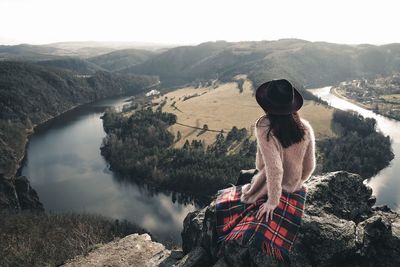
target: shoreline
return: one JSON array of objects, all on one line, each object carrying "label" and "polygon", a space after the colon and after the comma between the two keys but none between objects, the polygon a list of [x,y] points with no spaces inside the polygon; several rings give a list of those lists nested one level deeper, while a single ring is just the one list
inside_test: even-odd
[{"label": "shoreline", "polygon": [[22,175],[21,174],[23,165],[26,160],[27,154],[27,148],[29,144],[30,138],[35,132],[36,128],[45,124],[53,119],[54,119],[66,113],[86,104],[88,103],[84,103],[82,104],[77,104],[62,112],[53,117],[48,118],[41,122],[36,124],[33,124],[32,128],[27,128],[26,131],[26,136],[24,142],[23,156],[17,161],[16,170],[12,173],[15,173],[10,177],[14,177]]},{"label": "shoreline", "polygon": [[17,169],[13,170],[12,175],[5,179],[13,179],[18,176],[22,175],[22,169],[27,158],[27,148],[29,144],[30,137],[35,133],[35,129],[44,125],[54,119],[67,113],[86,105],[111,98],[118,97],[125,97],[123,96],[129,97],[137,95],[140,95],[141,91],[140,93],[131,95],[125,94],[111,96],[94,100],[94,101],[85,102],[78,104],[73,105],[70,107],[54,116],[48,118],[39,123],[35,124],[33,124],[32,128],[26,128],[25,131],[26,131],[26,135],[23,146],[24,148],[22,152],[23,152],[23,156],[17,161],[16,168]]},{"label": "shoreline", "polygon": [[400,121],[398,118],[383,113],[377,112],[371,108],[363,104],[345,96],[344,95],[337,92],[336,87],[332,87],[330,90],[331,93],[336,96],[353,104],[365,109],[373,112],[374,113],[396,121]]},{"label": "shoreline", "polygon": [[373,110],[369,107],[348,97],[344,95],[337,92],[336,87],[332,87],[330,90],[331,93],[336,96],[351,103],[356,105],[360,107],[365,109],[370,110],[372,111]]}]

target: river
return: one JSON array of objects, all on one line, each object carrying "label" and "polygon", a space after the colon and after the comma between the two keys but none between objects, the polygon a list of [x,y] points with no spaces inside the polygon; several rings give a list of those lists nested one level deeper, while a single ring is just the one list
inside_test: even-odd
[{"label": "river", "polygon": [[323,87],[325,88],[311,89],[309,91],[327,102],[332,107],[343,110],[353,110],[365,117],[377,119],[377,129],[385,135],[389,135],[392,140],[392,147],[395,158],[391,161],[389,166],[382,170],[375,176],[367,180],[367,184],[371,186],[373,190],[373,194],[377,197],[377,201],[376,205],[381,205],[386,204],[391,208],[398,211],[400,210],[400,156],[400,122],[375,113],[336,96],[330,92],[330,87]]},{"label": "river", "polygon": [[190,201],[184,204],[177,200],[181,195],[164,192],[160,194],[146,187],[130,182],[109,170],[109,166],[100,153],[100,147],[105,133],[103,129],[101,117],[107,107],[121,108],[129,97],[119,97],[84,105],[63,114],[35,128],[35,133],[31,136],[27,148],[26,157],[20,173],[29,177],[32,186],[37,192],[42,203],[47,211],[60,212],[81,212],[101,214],[116,219],[126,219],[150,231],[157,240],[169,244],[181,244],[180,234],[186,214],[196,209],[196,205]]}]

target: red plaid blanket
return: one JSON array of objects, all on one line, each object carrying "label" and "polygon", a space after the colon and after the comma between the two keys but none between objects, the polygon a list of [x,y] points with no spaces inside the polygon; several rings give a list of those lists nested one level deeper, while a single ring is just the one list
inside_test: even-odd
[{"label": "red plaid blanket", "polygon": [[299,229],[301,225],[306,197],[306,189],[304,186],[298,191],[291,193],[283,191],[279,204],[273,213],[273,219],[266,222],[265,218],[261,221],[256,218],[256,214],[260,205],[266,201],[266,198],[258,200],[255,204],[245,204],[240,201],[242,186],[237,186],[218,191],[216,198],[216,216],[217,224],[216,231],[218,238],[218,243],[229,240],[237,240],[243,245],[248,246],[252,244],[261,249],[262,251],[278,260],[283,261],[288,259],[288,255],[296,238]]}]

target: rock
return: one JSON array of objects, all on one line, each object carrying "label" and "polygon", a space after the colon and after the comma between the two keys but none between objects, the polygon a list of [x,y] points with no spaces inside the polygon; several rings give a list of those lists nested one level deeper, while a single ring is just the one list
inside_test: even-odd
[{"label": "rock", "polygon": [[239,174],[238,178],[235,185],[243,185],[247,183],[250,183],[252,178],[258,171],[257,169],[251,169],[249,170],[241,170]]},{"label": "rock", "polygon": [[376,201],[377,200],[375,196],[372,196],[368,199],[367,204],[368,206],[373,207],[375,205]]},{"label": "rock", "polygon": [[15,187],[20,207],[23,210],[27,210],[44,211],[43,205],[42,204],[39,200],[39,198],[37,192],[32,188],[28,179],[24,176],[18,176],[15,180]]},{"label": "rock", "polygon": [[303,223],[298,235],[297,239],[293,247],[293,253],[290,254],[290,261],[293,266],[340,266],[348,260],[348,255],[351,255],[356,249],[355,235],[356,231],[356,224],[352,221],[348,221],[329,214],[322,213],[320,216],[313,216],[306,214],[303,218]]},{"label": "rock", "polygon": [[141,266],[145,267],[156,266],[173,266],[181,257],[177,258],[176,254],[165,248],[162,244],[152,241],[150,236],[147,234],[132,234],[121,239],[107,244],[90,252],[87,256],[79,256],[67,262],[64,266],[69,267],[88,266],[117,266],[121,267],[126,266]]},{"label": "rock", "polygon": [[356,174],[352,174],[342,171],[338,171],[319,176],[313,176],[305,182],[308,189],[307,202],[307,212],[310,214],[315,214],[317,215],[322,211],[336,215],[337,217],[358,222],[370,216],[372,212],[371,206],[369,205],[372,194],[372,189],[363,183],[363,178]]},{"label": "rock", "polygon": [[280,263],[262,253],[257,248],[249,247],[244,247],[234,241],[225,242],[222,248],[224,257],[218,258],[215,254],[216,238],[213,230],[215,225],[215,202],[200,210],[188,214],[184,222],[184,228],[182,233],[183,249],[184,253],[189,253],[198,246],[202,246],[210,257],[215,266],[368,266],[400,266],[400,215],[387,209],[371,208],[372,189],[362,183],[362,177],[345,172],[333,172],[318,176],[313,176],[306,183],[308,190],[305,213],[302,225],[289,257],[289,262]]},{"label": "rock", "polygon": [[195,267],[210,266],[211,262],[211,260],[207,253],[205,249],[200,246],[197,246],[187,254],[179,261],[173,266],[178,267]]},{"label": "rock", "polygon": [[380,212],[357,225],[357,234],[356,238],[359,249],[359,252],[364,261],[364,266],[400,266],[400,218],[397,214]]},{"label": "rock", "polygon": [[214,267],[228,267],[227,263],[224,261],[224,258],[220,258],[213,266]]},{"label": "rock", "polygon": [[200,243],[205,237],[205,231],[203,231],[204,224],[203,224],[206,211],[204,210],[199,210],[189,213],[185,218],[183,223],[182,239],[186,241],[182,244],[182,248],[184,253],[188,253],[198,245],[202,245]]},{"label": "rock", "polygon": [[284,267],[289,266],[289,264],[285,263],[278,262],[272,258],[268,257],[263,254],[257,249],[253,247],[246,247],[240,244],[236,241],[232,240],[225,243],[222,247],[223,252],[224,256],[217,261],[214,266],[218,264],[224,266],[236,267],[249,266],[253,266]]},{"label": "rock", "polygon": [[0,176],[0,210],[5,209],[9,209],[18,210],[19,206],[18,197],[12,180],[3,178],[4,177]]},{"label": "rock", "polygon": [[[215,222],[215,203],[211,202],[208,206],[201,210],[195,211],[188,214],[184,220],[182,234],[181,232],[183,242],[182,247],[184,253],[188,253],[192,250],[197,246],[211,248],[207,251],[213,252],[216,244],[214,228]],[[211,258],[215,255],[210,254]]]},{"label": "rock", "polygon": [[380,211],[392,213],[394,212],[386,205],[382,205],[380,206],[376,206],[372,208],[372,210],[376,211]]},{"label": "rock", "polygon": [[30,185],[28,179],[24,176],[19,176],[15,178],[9,179],[5,178],[3,175],[0,175],[0,210],[4,209],[19,210],[27,210],[44,211],[43,207],[36,192]]}]

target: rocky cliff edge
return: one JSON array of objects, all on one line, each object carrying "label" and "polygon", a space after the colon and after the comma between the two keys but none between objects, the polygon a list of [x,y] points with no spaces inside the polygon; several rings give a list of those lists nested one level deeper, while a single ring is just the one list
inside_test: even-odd
[{"label": "rocky cliff edge", "polygon": [[214,243],[211,229],[215,224],[214,216],[215,207],[213,201],[209,206],[188,214],[183,223],[184,228],[182,232],[182,251],[172,251],[167,249],[161,244],[152,241],[148,235],[131,235],[94,250],[85,257],[81,256],[68,262],[65,266],[400,266],[400,216],[385,206],[379,207],[372,207],[375,203],[371,188],[364,184],[362,178],[358,175],[342,172],[333,172],[318,176],[313,176],[306,183],[308,191],[305,213],[302,226],[290,256],[290,262],[285,264],[278,263],[251,247],[244,247],[234,241],[228,242],[223,246],[225,257],[220,259],[214,258],[213,251]]}]

